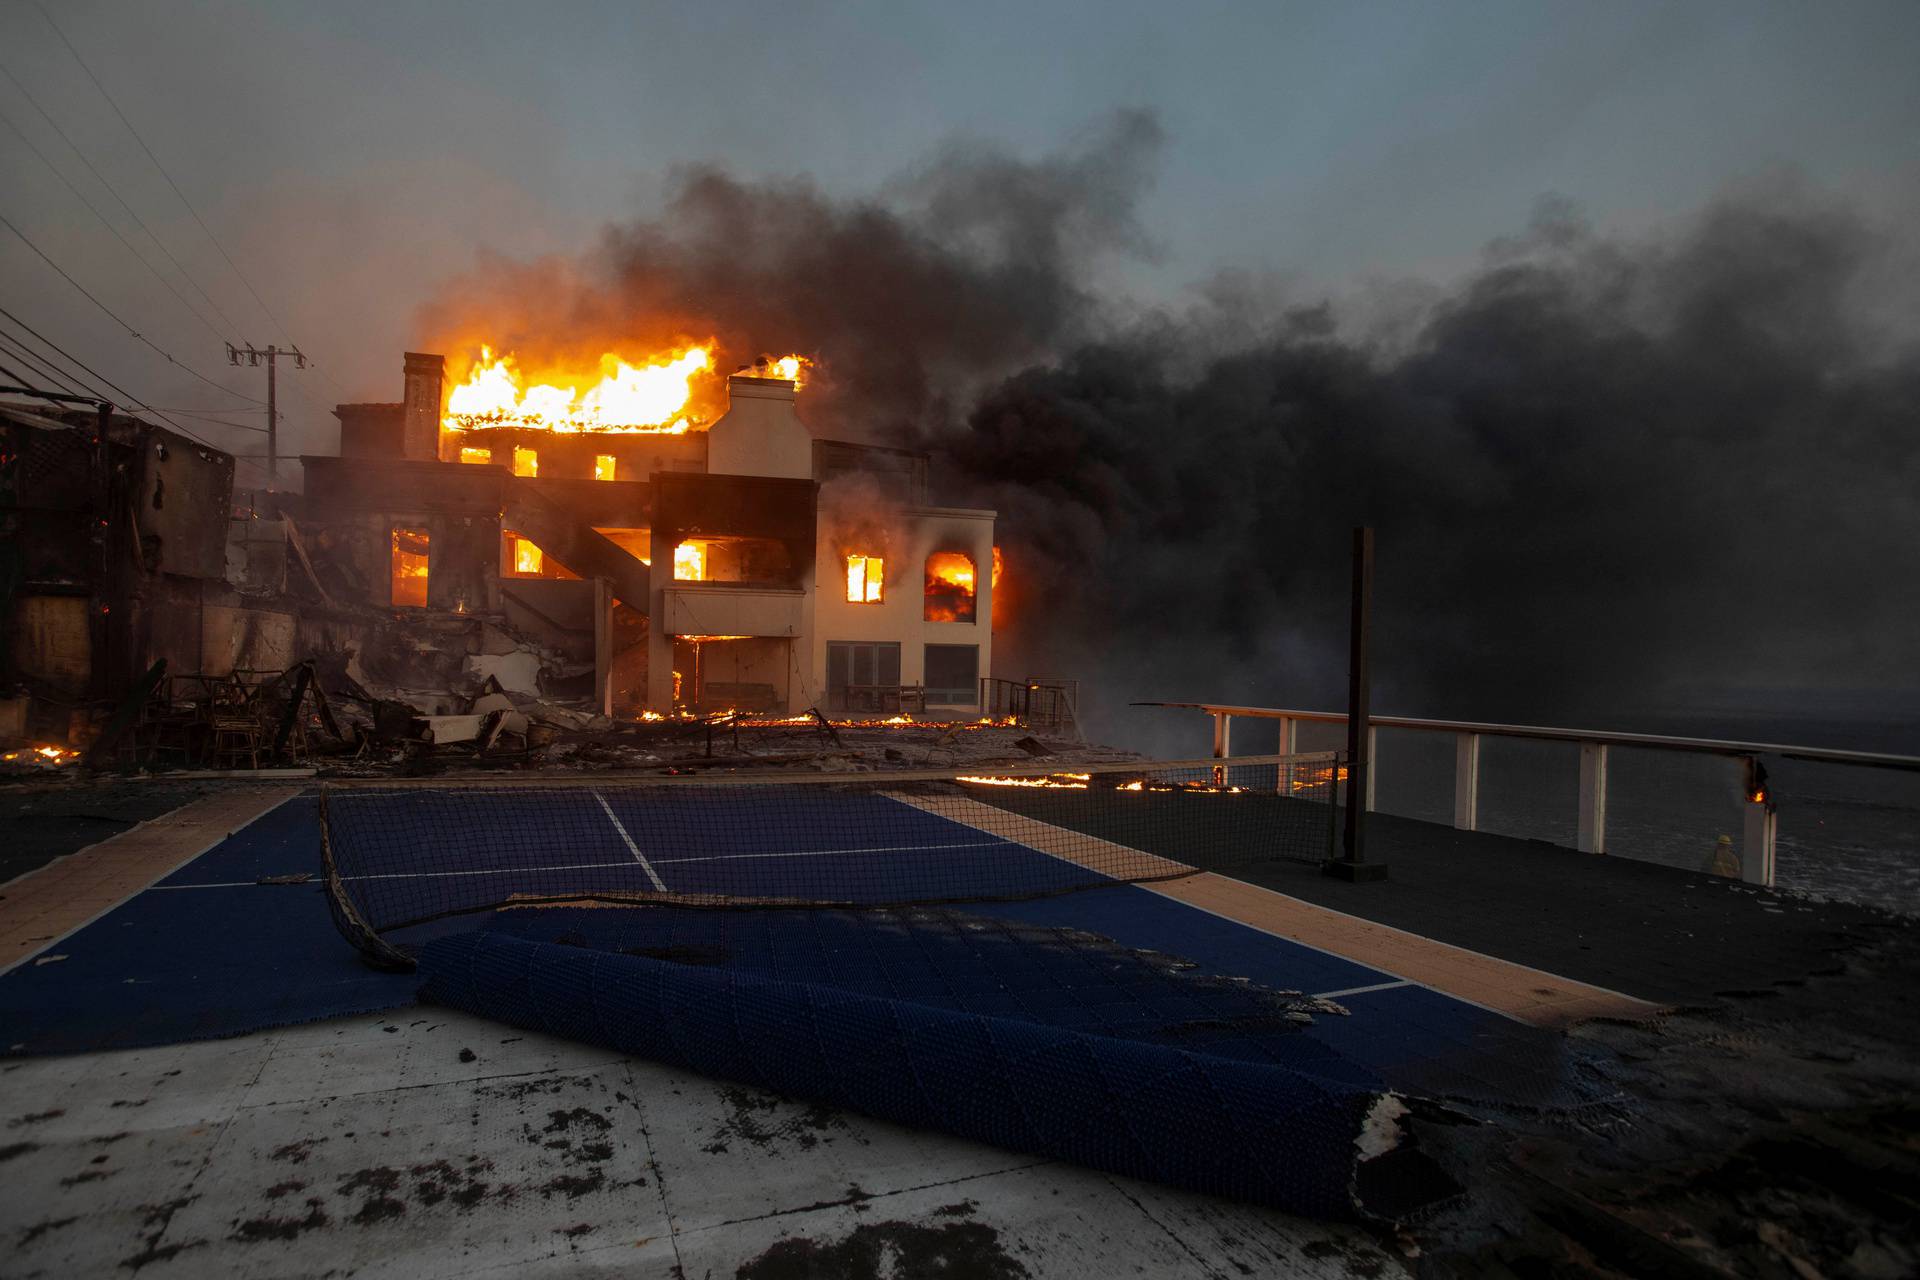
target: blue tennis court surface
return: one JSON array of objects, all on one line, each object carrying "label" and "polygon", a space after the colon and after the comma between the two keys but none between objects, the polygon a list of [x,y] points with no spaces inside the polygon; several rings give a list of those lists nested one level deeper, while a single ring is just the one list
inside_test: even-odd
[{"label": "blue tennis court surface", "polygon": [[[1084,868],[880,794],[703,792],[693,788],[554,788],[537,793],[392,791],[354,807],[350,821],[399,823],[410,835],[408,852],[369,877],[414,889],[424,879],[458,909],[498,901],[501,876],[524,894],[585,890],[739,894],[762,867],[770,885],[792,877],[794,866],[821,867],[877,903],[939,891],[957,897],[1017,893],[1019,883],[1096,887],[1029,900],[967,903],[963,911],[985,920],[1096,935],[1122,950],[1184,958],[1198,975],[1335,998],[1348,1015],[1324,1013],[1288,1037],[1287,1055],[1330,1055],[1405,1091],[1542,1106],[1575,1098],[1561,1039],[1385,973],[1202,912],[1140,886],[1113,883]],[[368,970],[332,927],[321,885],[317,804],[304,796],[281,806],[48,951],[64,960],[24,964],[0,978],[0,1046],[13,1053],[77,1052],[237,1034],[262,1027],[396,1007],[414,999],[416,978]],[[620,950],[634,927],[711,935],[680,958],[721,955],[726,964],[800,981],[852,984],[860,914],[798,911],[708,912],[652,907],[629,910],[521,909],[446,919],[402,933],[408,943],[482,928],[537,940]],[[1097,1032],[1113,1009],[1075,1010],[1062,998],[1052,1015],[1016,1004],[993,1009],[998,1015],[1079,1022]],[[433,796],[440,816],[457,793],[458,823],[415,821]],[[894,998],[936,1001],[938,993],[908,982]],[[716,800],[732,806],[725,825],[711,821]],[[303,872],[314,878],[303,884],[259,883]],[[1168,988],[1170,1003],[1192,994]]]},{"label": "blue tennis court surface", "polygon": [[793,898],[822,885],[831,901],[868,904],[930,899],[978,899],[1089,888],[1108,881],[1099,873],[876,792],[829,791],[781,786],[762,788],[627,787],[479,791],[458,796],[458,816],[450,821],[446,792],[406,791],[348,793],[333,801],[329,816],[339,849],[378,848],[377,865],[342,864],[362,909],[381,930],[421,917],[484,909],[500,902],[504,883],[524,897],[571,893],[668,893],[687,896]]}]

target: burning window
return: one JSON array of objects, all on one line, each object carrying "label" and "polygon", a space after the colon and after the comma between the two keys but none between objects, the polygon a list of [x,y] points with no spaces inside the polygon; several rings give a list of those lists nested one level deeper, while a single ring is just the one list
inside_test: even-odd
[{"label": "burning window", "polygon": [[971,623],[975,621],[976,571],[973,559],[962,552],[941,551],[931,554],[926,563],[926,573],[923,617],[925,621]]},{"label": "burning window", "polygon": [[539,575],[543,573],[544,555],[537,545],[517,534],[509,533],[508,538],[511,556],[512,572],[516,574]]},{"label": "burning window", "polygon": [[611,481],[616,479],[616,458],[612,455],[596,455],[594,461],[594,479],[604,481]]},{"label": "burning window", "polygon": [[512,468],[514,476],[535,477],[538,473],[538,455],[536,450],[516,446],[512,453]]},{"label": "burning window", "polygon": [[391,601],[394,606],[423,608],[427,606],[429,553],[429,535],[425,528],[396,526],[392,529],[391,570]]},{"label": "burning window", "polygon": [[795,585],[796,568],[790,549],[778,539],[754,537],[716,536],[681,542],[675,547],[673,577],[678,581],[779,586]]},{"label": "burning window", "polygon": [[488,448],[469,447],[463,446],[459,452],[459,462],[466,464],[490,464],[492,460],[492,450]]},{"label": "burning window", "polygon": [[847,565],[846,586],[846,600],[853,603],[875,603],[883,601],[884,562],[881,558],[861,555],[847,555],[846,560]]}]

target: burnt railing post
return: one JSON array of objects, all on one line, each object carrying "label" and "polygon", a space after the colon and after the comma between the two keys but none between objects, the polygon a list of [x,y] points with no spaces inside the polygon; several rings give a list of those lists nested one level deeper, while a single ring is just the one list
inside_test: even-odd
[{"label": "burnt railing post", "polygon": [[[1212,755],[1214,759],[1224,760],[1231,755],[1231,716],[1223,712],[1216,712],[1213,717],[1214,721]],[[1213,784],[1217,787],[1227,786],[1227,771],[1225,767],[1216,767],[1213,771]]]},{"label": "burnt railing post", "polygon": [[1371,756],[1373,736],[1370,712],[1370,653],[1371,594],[1374,553],[1372,528],[1363,526],[1354,529],[1350,639],[1349,702],[1347,720],[1349,765],[1346,786],[1346,810],[1342,855],[1325,863],[1326,874],[1353,881],[1386,879],[1386,864],[1367,861],[1365,854],[1365,818],[1372,805]]},{"label": "burnt railing post", "polygon": [[1743,792],[1744,830],[1740,855],[1741,879],[1747,883],[1771,887],[1775,879],[1775,852],[1777,828],[1776,808],[1764,766],[1754,757],[1745,757],[1745,777]]}]

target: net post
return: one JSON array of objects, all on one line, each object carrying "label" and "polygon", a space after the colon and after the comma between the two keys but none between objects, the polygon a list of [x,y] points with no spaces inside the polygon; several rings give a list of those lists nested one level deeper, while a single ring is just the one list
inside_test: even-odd
[{"label": "net post", "polygon": [[1371,595],[1374,555],[1374,529],[1363,526],[1353,529],[1353,559],[1350,640],[1349,703],[1347,718],[1349,769],[1347,784],[1343,856],[1332,858],[1322,868],[1328,876],[1356,882],[1387,879],[1387,864],[1367,861],[1365,854],[1365,814],[1372,808],[1373,796],[1370,755],[1374,737],[1370,714],[1370,659]]},{"label": "net post", "polygon": [[[1281,756],[1290,756],[1297,753],[1297,728],[1295,720],[1288,716],[1277,717],[1278,725],[1278,740],[1276,750]],[[1278,766],[1276,774],[1276,790],[1283,795],[1291,794],[1293,789],[1294,773],[1292,764],[1284,762]]]}]

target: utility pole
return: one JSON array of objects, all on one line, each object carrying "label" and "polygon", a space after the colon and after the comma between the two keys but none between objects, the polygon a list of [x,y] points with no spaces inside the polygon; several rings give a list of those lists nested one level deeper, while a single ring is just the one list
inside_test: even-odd
[{"label": "utility pole", "polygon": [[268,371],[267,386],[267,415],[268,475],[270,485],[277,482],[277,421],[276,374],[277,358],[283,356],[291,357],[299,369],[307,368],[307,358],[294,346],[284,350],[272,345],[262,350],[256,349],[249,343],[242,349],[229,342],[226,346],[230,364],[237,366],[243,363],[256,368],[264,360]]}]

